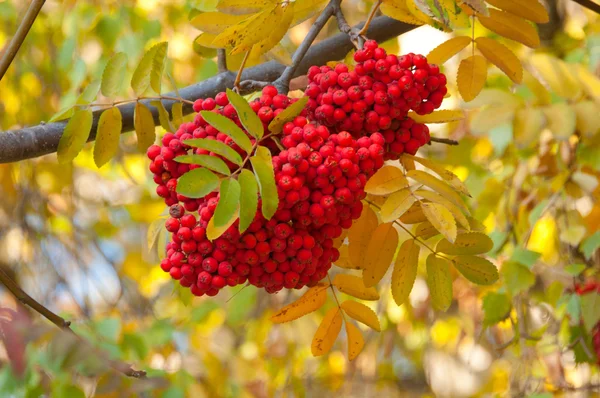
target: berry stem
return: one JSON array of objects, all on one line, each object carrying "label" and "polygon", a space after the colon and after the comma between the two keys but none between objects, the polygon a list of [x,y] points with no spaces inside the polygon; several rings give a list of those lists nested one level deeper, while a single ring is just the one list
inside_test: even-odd
[{"label": "berry stem", "polygon": [[327,276],[329,282],[329,286],[331,289],[335,300],[338,307],[339,311],[341,311],[344,322],[347,322],[346,315],[342,309],[341,310],[341,305],[336,292],[333,285],[329,272],[328,271]]},{"label": "berry stem", "polygon": [[381,0],[378,0],[373,6],[365,23],[361,30],[357,33],[360,35],[366,35],[371,22],[372,21],[380,6],[382,2]]}]

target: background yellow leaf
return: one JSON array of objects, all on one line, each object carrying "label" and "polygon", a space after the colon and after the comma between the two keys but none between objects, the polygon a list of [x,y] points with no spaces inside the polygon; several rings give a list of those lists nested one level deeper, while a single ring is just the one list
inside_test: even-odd
[{"label": "background yellow leaf", "polygon": [[416,279],[418,268],[418,260],[420,247],[418,245],[413,239],[409,239],[402,244],[399,250],[392,274],[391,285],[391,290],[393,298],[397,305],[402,305],[408,298]]},{"label": "background yellow leaf", "polygon": [[361,215],[353,224],[348,233],[348,253],[350,257],[349,260],[357,269],[363,269],[365,262],[365,257],[367,254],[367,249],[373,233],[377,230],[378,222],[377,216],[370,206],[365,206]]},{"label": "background yellow leaf", "polygon": [[386,223],[378,226],[374,232],[367,248],[367,254],[365,258],[365,267],[363,271],[363,282],[366,287],[372,287],[376,285],[385,274],[391,263],[398,244],[398,234],[392,223]]},{"label": "background yellow leaf", "polygon": [[341,292],[363,300],[378,300],[380,296],[376,289],[373,287],[366,288],[364,284],[362,278],[357,276],[344,274],[339,274],[334,277],[333,285],[338,288]]},{"label": "background yellow leaf", "polygon": [[353,361],[360,353],[363,349],[365,343],[362,334],[358,328],[350,322],[346,321],[345,323],[348,341],[348,357],[349,361]]},{"label": "background yellow leaf", "polygon": [[450,306],[452,302],[452,279],[448,260],[438,257],[433,253],[428,256],[426,261],[427,275],[427,283],[432,305],[435,310],[446,311]]},{"label": "background yellow leaf", "polygon": [[564,103],[555,103],[543,109],[545,115],[548,122],[548,127],[556,139],[567,140],[575,132],[576,124],[576,114],[574,109],[570,104]]},{"label": "background yellow leaf", "polygon": [[529,47],[534,48],[539,47],[540,41],[537,31],[529,22],[524,19],[507,12],[495,9],[489,9],[489,17],[478,14],[478,18],[482,25],[488,29],[500,35],[523,44]]},{"label": "background yellow leaf", "polygon": [[484,58],[478,55],[474,55],[462,60],[459,66],[457,77],[457,87],[464,101],[468,102],[474,99],[484,87],[487,76],[487,64]]},{"label": "background yellow leaf", "polygon": [[347,300],[342,303],[341,307],[347,315],[356,320],[364,324],[377,331],[381,331],[379,320],[376,313],[372,309],[365,305],[361,303],[351,300]]},{"label": "background yellow leaf", "polygon": [[467,36],[459,36],[450,39],[442,43],[432,50],[427,54],[427,59],[429,63],[441,65],[465,48],[471,43],[471,38]]},{"label": "background yellow leaf", "polygon": [[425,215],[435,228],[443,234],[449,241],[454,242],[457,235],[457,229],[455,220],[450,211],[440,204],[432,203],[421,203],[421,206]]},{"label": "background yellow leaf", "polygon": [[544,54],[535,54],[531,56],[530,61],[531,65],[537,70],[543,79],[555,93],[564,98],[570,99],[574,99],[580,96],[581,92],[581,87],[578,81],[572,73],[567,64],[563,61],[551,56]]},{"label": "background yellow leaf", "polygon": [[484,57],[495,65],[500,69],[513,81],[519,84],[523,78],[523,68],[520,61],[514,53],[507,47],[497,41],[496,40],[484,37],[479,37],[475,40],[478,50],[482,53]]},{"label": "background yellow leaf", "polygon": [[596,102],[590,100],[578,102],[572,106],[576,114],[576,126],[579,133],[586,137],[591,137],[597,134],[600,130],[600,107]]},{"label": "background yellow leaf", "polygon": [[313,356],[320,356],[328,353],[331,349],[341,329],[343,319],[341,311],[337,306],[330,309],[325,315],[312,340],[311,349]]},{"label": "background yellow leaf", "polygon": [[493,246],[492,240],[486,235],[480,232],[471,232],[465,233],[458,234],[454,244],[445,239],[443,239],[437,244],[436,249],[437,252],[453,255],[465,255],[483,254],[489,252]]},{"label": "background yellow leaf", "polygon": [[315,311],[324,305],[326,303],[328,284],[321,283],[311,288],[297,300],[281,309],[270,318],[273,323],[285,323],[296,319]]},{"label": "background yellow leaf", "polygon": [[530,108],[520,109],[516,111],[514,119],[513,128],[514,142],[520,147],[526,146],[538,140],[546,121],[544,113],[542,109],[535,107],[528,107]]}]

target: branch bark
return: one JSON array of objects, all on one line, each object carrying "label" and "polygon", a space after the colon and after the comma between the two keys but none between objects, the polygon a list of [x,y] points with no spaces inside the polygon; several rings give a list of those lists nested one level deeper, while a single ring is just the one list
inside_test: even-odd
[{"label": "branch bark", "polygon": [[[51,123],[43,123],[39,125],[0,133],[0,163],[8,163],[33,158],[55,152],[67,121]],[[295,77],[305,74],[311,65],[322,65],[329,61],[342,59],[354,46],[346,34],[340,33],[310,47],[291,75]],[[231,72],[224,72],[196,84],[183,88],[179,92],[182,99],[192,101],[213,96],[229,87],[233,87],[235,74]],[[384,41],[411,30],[416,27],[385,17],[376,17],[368,28],[368,38],[379,41]],[[266,63],[244,70],[242,80],[268,81],[272,82],[279,78],[287,67],[273,60]],[[135,103],[119,106],[122,115],[123,132],[133,131],[133,118]],[[97,124],[101,111],[95,111],[94,116],[94,121],[88,141],[92,141],[96,138]],[[148,101],[142,101],[145,105],[149,106],[154,116],[155,124],[159,124],[157,109],[151,106]],[[192,106],[184,103],[183,108],[184,115],[192,112]],[[176,101],[162,101],[169,112]],[[164,96],[175,96],[175,93],[169,93]],[[360,24],[355,27],[359,29],[364,25]]]},{"label": "branch bark", "polygon": [[30,5],[20,25],[0,60],[0,79],[1,81],[10,65],[14,59],[28,33],[39,13],[45,2],[45,0],[33,0]]},{"label": "branch bark", "polygon": [[573,0],[573,1],[590,10],[595,12],[596,13],[600,14],[600,4],[595,3],[591,0]]}]

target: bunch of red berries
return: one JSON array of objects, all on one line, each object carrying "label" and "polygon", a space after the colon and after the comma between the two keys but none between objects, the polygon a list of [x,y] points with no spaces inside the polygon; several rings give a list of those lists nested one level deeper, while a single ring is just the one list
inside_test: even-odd
[{"label": "bunch of red berries", "polygon": [[[588,281],[582,284],[575,284],[575,290],[576,294],[580,296],[594,292],[600,295],[600,283],[595,281]],[[598,363],[600,364],[600,322],[592,329],[592,340],[594,351],[596,354]]]},{"label": "bunch of red berries", "polygon": [[[385,139],[393,158],[404,152],[414,154],[418,148],[429,141],[429,132],[425,126],[417,128],[413,137],[411,126],[407,127],[401,124],[407,120],[408,111],[412,110],[421,115],[428,114],[440,107],[443,99],[447,92],[445,75],[441,74],[437,65],[427,63],[427,59],[421,55],[410,54],[401,56],[390,55],[374,41],[370,40],[365,43],[364,48],[355,53],[354,58],[357,63],[352,71],[347,65],[340,63],[333,68],[326,66],[312,66],[308,72],[309,83],[305,94],[311,98],[308,103],[309,117],[318,122],[333,128],[336,132],[349,131],[357,137],[379,131],[391,131]],[[410,135],[406,137],[406,130]]]}]

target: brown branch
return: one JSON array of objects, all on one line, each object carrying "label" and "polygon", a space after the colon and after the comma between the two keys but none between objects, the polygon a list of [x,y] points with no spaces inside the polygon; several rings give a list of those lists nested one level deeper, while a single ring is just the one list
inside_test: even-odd
[{"label": "brown branch", "polygon": [[[38,302],[30,296],[17,285],[1,267],[0,269],[0,282],[24,305],[29,307],[40,314],[61,329],[80,339],[70,327],[71,323],[53,312]],[[138,378],[146,378],[146,372],[142,370],[137,371],[133,369],[128,365],[124,363],[106,358],[110,366],[114,369],[129,377]]]},{"label": "brown branch", "polygon": [[338,25],[339,30],[343,33],[347,34],[356,48],[362,48],[363,43],[364,45],[365,38],[361,36],[362,34],[361,32],[368,30],[372,17],[365,22],[364,26],[360,30],[356,28],[351,27],[347,22],[341,8],[341,0],[332,1],[334,12]]},{"label": "brown branch", "polygon": [[[295,66],[289,69],[277,62],[273,61],[245,69],[242,76],[242,81],[251,80],[266,82],[282,81],[306,74],[308,68],[312,65],[324,65],[329,61],[343,59],[353,46],[347,35],[340,33],[304,49],[304,56],[300,58],[298,50],[294,56],[296,60]],[[60,138],[66,125],[66,121],[51,123],[42,123],[36,126],[7,131],[0,134],[0,164],[24,160],[56,152]],[[228,71],[198,83],[178,90],[182,99],[193,101],[199,98],[213,97],[218,93],[232,87],[236,74]],[[383,16],[374,19],[369,28],[368,37],[377,41],[385,41],[417,27]],[[135,105],[134,102],[119,106],[122,116],[123,134],[134,129],[133,119]],[[95,140],[98,120],[102,111],[95,111],[92,128],[89,136],[88,141]],[[150,108],[154,117],[155,124],[159,126],[158,110],[151,105],[149,100],[143,100],[142,103]],[[191,105],[184,103],[183,110],[184,115],[194,112]],[[176,101],[162,101],[168,112]],[[176,96],[176,93],[167,93],[163,96]],[[361,23],[355,28],[361,28]]]},{"label": "brown branch", "polygon": [[450,139],[442,138],[431,137],[430,140],[429,144],[431,145],[432,142],[442,143],[448,145],[452,145],[454,146],[459,145],[459,142],[455,140]]},{"label": "brown branch", "polygon": [[573,0],[574,2],[579,4],[583,7],[588,9],[598,14],[600,14],[600,5],[590,0]]},{"label": "brown branch", "polygon": [[0,81],[2,79],[14,59],[27,35],[39,13],[45,2],[45,0],[32,0],[28,9],[20,25],[0,60]]},{"label": "brown branch", "polygon": [[220,73],[224,73],[228,71],[226,57],[226,50],[224,49],[218,49],[217,52],[217,60],[218,72]]}]

